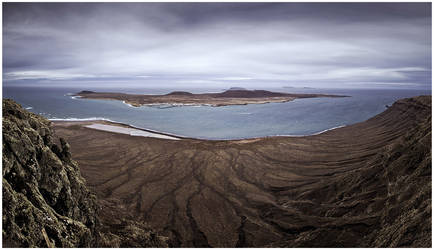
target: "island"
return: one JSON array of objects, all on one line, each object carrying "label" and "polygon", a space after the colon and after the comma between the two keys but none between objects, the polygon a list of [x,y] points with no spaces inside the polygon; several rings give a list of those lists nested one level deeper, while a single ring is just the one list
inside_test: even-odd
[{"label": "island", "polygon": [[183,91],[176,91],[163,95],[125,94],[127,93],[103,92],[95,92],[86,90],[75,94],[73,96],[82,98],[93,99],[120,100],[132,106],[137,107],[144,105],[159,105],[182,106],[198,106],[202,105],[218,107],[219,106],[256,104],[273,103],[278,103],[291,101],[297,98],[339,97],[349,97],[342,95],[314,94],[299,94],[274,92],[263,90],[250,90],[240,89],[232,89],[219,93],[209,93],[195,94]]}]

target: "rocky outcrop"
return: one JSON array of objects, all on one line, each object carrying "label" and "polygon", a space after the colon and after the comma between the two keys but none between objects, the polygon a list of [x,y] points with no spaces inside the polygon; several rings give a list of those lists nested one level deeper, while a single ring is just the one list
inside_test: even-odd
[{"label": "rocky outcrop", "polygon": [[96,198],[88,190],[76,164],[70,157],[69,146],[65,141],[61,139],[61,147],[54,143],[49,127],[49,121],[24,110],[17,104],[10,100],[3,100],[3,223],[3,246],[12,247],[90,247],[96,243],[97,207]]},{"label": "rocky outcrop", "polygon": [[125,219],[118,220],[117,224],[109,221],[104,215],[109,213],[110,207],[99,204],[96,198],[86,186],[85,181],[82,177],[76,162],[72,160],[68,143],[62,138],[55,144],[50,127],[50,122],[44,118],[23,110],[21,106],[11,100],[5,99],[3,103],[3,203],[3,226],[2,231],[4,247],[121,247],[166,247],[165,241],[142,223],[138,223]]}]

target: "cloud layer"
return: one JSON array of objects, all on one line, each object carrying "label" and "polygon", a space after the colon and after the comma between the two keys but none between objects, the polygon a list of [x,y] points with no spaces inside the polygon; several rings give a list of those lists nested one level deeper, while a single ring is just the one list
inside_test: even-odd
[{"label": "cloud layer", "polygon": [[156,3],[3,3],[3,81],[7,84],[25,83],[40,84],[92,84],[96,86],[110,83],[150,87],[220,87],[233,86],[258,87],[299,86],[322,87],[414,87],[431,88],[431,3],[325,3]]}]

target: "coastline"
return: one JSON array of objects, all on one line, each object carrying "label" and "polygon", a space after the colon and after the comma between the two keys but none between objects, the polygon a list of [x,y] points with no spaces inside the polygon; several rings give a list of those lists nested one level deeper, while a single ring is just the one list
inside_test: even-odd
[{"label": "coastline", "polygon": [[[94,117],[96,118],[81,118],[51,119],[47,119],[57,124],[64,124],[79,125],[83,125],[84,127],[87,125],[91,125],[87,123],[98,124],[109,124],[115,126],[134,129],[146,132],[164,136],[174,137],[178,139],[190,139],[197,140],[199,139],[168,133],[155,130],[142,128],[132,125],[124,123],[111,120],[110,119],[102,118]],[[115,133],[117,132],[109,131],[105,131],[108,132]],[[122,133],[117,133],[120,134]]]},{"label": "coastline", "polygon": [[168,108],[179,107],[215,107],[234,106],[241,105],[258,104],[279,103],[283,103],[293,101],[298,98],[286,99],[282,99],[284,100],[279,99],[254,101],[238,103],[223,104],[201,103],[193,103],[171,102],[162,102],[148,103],[140,104],[129,102],[126,100],[122,100],[114,98],[90,98],[83,96],[70,94],[70,98],[75,100],[80,99],[108,100],[115,101],[120,101],[129,107],[134,108],[139,108],[144,106],[147,107]]},{"label": "coastline", "polygon": [[169,106],[165,108],[189,106],[187,107],[203,107],[201,106],[214,107],[235,106],[240,105],[259,104],[278,103],[282,103],[294,101],[296,98],[291,97],[291,98],[278,99],[254,100],[236,100],[240,102],[220,103],[213,103],[203,102],[205,103],[194,102],[190,103],[186,102],[164,102],[142,103],[138,104],[138,103],[128,101],[114,98],[91,98],[83,96],[77,96],[71,96],[72,99],[84,99],[103,100],[107,100],[120,101],[124,104],[130,107],[135,108],[139,108],[144,106],[148,107]]},{"label": "coastline", "polygon": [[349,125],[341,125],[339,126],[338,126],[323,130],[312,134],[304,135],[278,135],[266,136],[269,137],[306,137],[318,135],[322,134],[326,132],[334,130],[348,126]]},{"label": "coastline", "polygon": [[85,99],[108,100],[116,100],[121,101],[125,104],[135,107],[148,106],[155,106],[168,105],[173,107],[180,106],[210,106],[215,107],[235,105],[261,104],[270,103],[279,103],[292,101],[299,98],[309,98],[328,97],[333,98],[349,97],[344,95],[316,94],[301,94],[274,92],[263,90],[229,90],[219,93],[207,93],[195,94],[183,91],[175,91],[162,95],[138,94],[132,94],[109,92],[97,92],[86,90],[84,90],[71,96]]},{"label": "coastline", "polygon": [[[59,118],[47,119],[55,123],[63,124],[68,123],[75,123],[76,125],[80,125],[87,126],[89,122],[95,124],[109,124],[115,126],[134,129],[146,132],[164,136],[174,137],[178,139],[185,139],[207,141],[234,141],[257,140],[278,137],[306,137],[318,135],[337,129],[346,127],[348,125],[342,125],[326,129],[312,134],[300,135],[274,135],[255,137],[232,138],[226,139],[213,139],[196,137],[192,137],[181,135],[145,128],[140,127],[125,123],[121,122],[114,121],[106,118],[95,117],[91,118],[71,118],[61,119]],[[106,132],[117,133],[113,131],[108,131]]]},{"label": "coastline", "polygon": [[[56,136],[64,138],[70,144],[71,154],[78,163],[82,174],[88,184],[100,199],[111,204],[140,221],[144,221],[170,238],[180,247],[193,246],[191,241],[206,236],[210,246],[217,247],[222,246],[237,247],[239,237],[245,237],[245,246],[292,246],[300,240],[304,240],[311,245],[311,238],[305,239],[306,234],[317,235],[318,230],[325,233],[333,229],[333,239],[343,234],[360,241],[349,240],[346,246],[356,246],[364,241],[362,236],[369,232],[372,239],[376,239],[378,230],[383,228],[381,222],[388,218],[396,223],[383,229],[393,231],[396,226],[401,226],[396,213],[404,205],[413,209],[412,203],[419,204],[421,221],[426,221],[429,202],[420,203],[421,198],[431,194],[431,153],[431,97],[423,96],[399,100],[385,111],[365,121],[338,128],[332,128],[312,136],[299,137],[275,136],[244,140],[167,140],[137,137],[85,128],[70,121],[70,126],[61,126],[58,122],[51,124]],[[288,231],[294,232],[295,239],[294,244],[286,241]],[[396,180],[391,197],[389,182],[391,177]],[[198,233],[196,224],[209,229]],[[361,223],[369,226],[361,229],[353,226]],[[409,216],[405,221],[414,222],[414,216]],[[91,124],[95,121],[85,121],[81,123]],[[402,173],[408,173],[403,179]],[[403,197],[402,201],[395,197]]]},{"label": "coastline", "polygon": [[175,140],[179,140],[181,139],[171,136],[163,135],[133,128],[121,126],[105,124],[95,123],[93,123],[88,125],[84,125],[84,127],[93,129],[98,130],[104,131],[121,134],[125,134],[130,136],[151,137],[163,139]]}]

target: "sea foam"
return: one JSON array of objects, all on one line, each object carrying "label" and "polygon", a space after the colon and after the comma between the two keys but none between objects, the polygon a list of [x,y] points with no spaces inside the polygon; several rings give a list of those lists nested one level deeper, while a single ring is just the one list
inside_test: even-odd
[{"label": "sea foam", "polygon": [[54,121],[95,121],[100,120],[112,122],[116,122],[109,119],[101,117],[97,117],[83,118],[58,118],[54,117],[47,120]]}]

